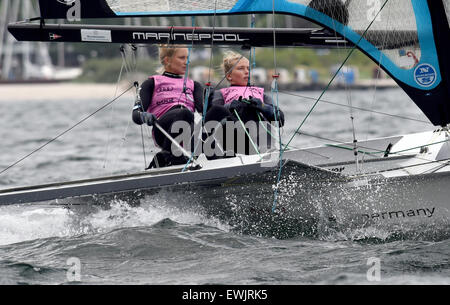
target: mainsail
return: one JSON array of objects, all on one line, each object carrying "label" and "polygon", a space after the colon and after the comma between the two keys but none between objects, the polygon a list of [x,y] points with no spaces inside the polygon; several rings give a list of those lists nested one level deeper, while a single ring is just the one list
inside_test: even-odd
[{"label": "mainsail", "polygon": [[[40,0],[41,18],[46,19],[66,18],[70,14],[78,12],[80,18],[101,18],[151,16],[245,14],[266,13],[287,14],[301,17],[320,25],[349,42],[346,47],[354,45],[382,67],[403,89],[421,109],[433,124],[443,126],[450,124],[450,82],[449,77],[450,63],[445,54],[449,48],[450,0],[284,0],[158,0]],[[110,29],[101,29],[100,42],[114,42],[114,32]],[[9,27],[16,37],[20,37],[18,32],[26,30],[26,26],[18,24]],[[60,31],[54,27],[52,33],[59,37],[65,35],[62,26]],[[50,41],[47,31],[44,35],[35,35],[36,39]],[[271,45],[271,35],[266,35],[268,40],[257,46]],[[291,45],[314,45],[309,43],[300,43],[294,38]],[[81,25],[77,32],[70,34],[79,37],[83,34]],[[34,26],[33,31],[45,30],[45,26]],[[309,39],[306,34],[301,40]],[[211,41],[204,40],[205,45]],[[311,31],[309,38],[313,40]],[[141,39],[135,43],[143,43]],[[146,43],[156,43],[151,40]],[[233,43],[240,44],[240,40]]]}]

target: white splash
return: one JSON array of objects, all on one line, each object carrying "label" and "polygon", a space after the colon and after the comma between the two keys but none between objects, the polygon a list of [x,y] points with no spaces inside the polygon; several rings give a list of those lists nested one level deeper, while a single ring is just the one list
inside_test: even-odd
[{"label": "white splash", "polygon": [[162,195],[148,199],[144,199],[139,206],[133,207],[124,201],[118,200],[112,201],[108,209],[103,209],[99,207],[92,208],[89,212],[80,213],[74,210],[56,206],[16,206],[0,207],[0,245],[12,244],[31,240],[54,237],[69,237],[84,234],[91,234],[107,232],[114,229],[144,226],[151,226],[167,218],[178,223],[191,225],[202,224],[218,228],[224,231],[229,231],[229,227],[215,219],[209,218],[196,211],[184,210],[167,203],[166,195]]},{"label": "white splash", "polygon": [[5,207],[0,207],[0,245],[4,245],[22,242],[24,241],[59,236],[65,236],[68,234],[66,224],[70,217],[70,212],[62,207],[40,206],[7,206]]}]

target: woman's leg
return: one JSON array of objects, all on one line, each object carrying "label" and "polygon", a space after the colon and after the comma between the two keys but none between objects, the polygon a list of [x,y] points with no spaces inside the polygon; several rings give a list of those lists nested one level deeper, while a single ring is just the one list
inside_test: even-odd
[{"label": "woman's leg", "polygon": [[[170,110],[158,119],[157,123],[174,139],[180,135],[184,131],[176,132],[172,132],[172,126],[177,122],[181,122],[182,127],[190,128],[189,133],[191,138],[194,131],[193,129],[194,125],[194,114],[189,110],[185,108],[176,108]],[[170,152],[172,145],[172,141],[165,136],[160,130],[156,128],[154,133],[156,142],[162,149]]]}]

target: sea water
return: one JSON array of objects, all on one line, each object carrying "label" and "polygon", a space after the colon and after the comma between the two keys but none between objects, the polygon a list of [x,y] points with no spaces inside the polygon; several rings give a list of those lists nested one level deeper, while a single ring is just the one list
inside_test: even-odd
[{"label": "sea water", "polygon": [[[188,200],[181,195],[162,193],[147,197],[137,206],[121,200],[110,201],[110,209],[92,208],[81,212],[47,204],[31,204],[0,207],[0,284],[256,284],[450,284],[450,231],[443,229],[430,236],[414,232],[405,234],[372,228],[348,230],[344,232],[329,229],[316,236],[299,235],[286,239],[279,239],[261,234],[246,235],[236,231],[228,224],[194,211],[180,211],[169,202]],[[157,150],[150,141],[151,131],[131,123],[131,111],[134,101],[132,95],[126,95],[107,108],[0,175],[0,189],[18,186],[88,178],[142,171]],[[340,106],[320,101],[300,131],[319,137],[297,135],[292,142],[292,146],[301,148],[319,145],[333,141],[353,141],[353,130],[358,141],[374,138],[432,130],[432,126],[408,97],[400,89],[378,90],[363,91],[330,91],[322,98],[326,101],[345,105]],[[0,94],[0,171],[42,146],[108,102],[108,98],[72,99],[59,100],[56,95],[51,99],[3,99]],[[321,93],[313,92],[279,93],[278,101],[286,116],[286,125],[282,132],[283,140],[289,140]],[[396,117],[345,107],[352,106],[395,115]]]}]

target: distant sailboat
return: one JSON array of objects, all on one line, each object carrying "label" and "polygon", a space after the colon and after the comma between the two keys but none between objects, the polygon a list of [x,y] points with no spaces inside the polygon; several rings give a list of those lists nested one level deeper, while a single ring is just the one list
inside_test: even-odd
[{"label": "distant sailboat", "polygon": [[[77,67],[72,68],[66,67],[62,64],[55,66],[52,62],[48,45],[41,43],[20,43],[15,42],[13,37],[6,33],[6,28],[8,20],[15,20],[19,18],[29,18],[35,14],[35,7],[31,1],[25,0],[12,1],[8,0],[1,1],[0,16],[0,62],[2,65],[0,69],[0,83],[42,83],[67,81],[72,80],[78,77],[82,74],[82,69]],[[58,53],[58,59],[59,63],[63,62],[64,54],[64,45],[61,43]],[[58,39],[58,35],[53,35],[49,39]]]}]

